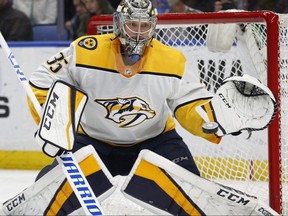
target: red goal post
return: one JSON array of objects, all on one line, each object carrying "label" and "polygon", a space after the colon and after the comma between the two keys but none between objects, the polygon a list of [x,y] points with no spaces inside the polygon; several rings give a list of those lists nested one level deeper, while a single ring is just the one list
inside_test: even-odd
[{"label": "red goal post", "polygon": [[[279,104],[279,110],[273,122],[266,131],[267,136],[267,143],[260,138],[266,134],[255,134],[256,139],[251,141],[247,146],[243,145],[246,141],[247,136],[243,138],[233,137],[227,138],[227,149],[236,146],[234,150],[225,154],[214,155],[214,152],[219,152],[219,147],[202,144],[206,149],[198,153],[196,148],[191,150],[204,177],[221,182],[224,178],[228,181],[244,181],[247,185],[241,188],[244,192],[253,193],[253,189],[245,191],[252,185],[261,182],[267,182],[267,186],[260,189],[256,186],[257,190],[265,191],[256,195],[270,203],[271,207],[284,215],[288,214],[288,141],[287,136],[288,108],[283,104],[287,102],[288,84],[288,16],[278,14],[268,11],[258,11],[252,12],[242,11],[238,12],[201,13],[189,14],[159,14],[157,29],[155,37],[168,45],[174,46],[185,53],[190,65],[195,65],[192,71],[197,71],[197,77],[212,91],[218,88],[220,83],[227,75],[226,71],[233,75],[244,73],[252,68],[256,71],[253,75],[268,85],[276,97]],[[205,38],[207,31],[207,25],[213,23],[233,23],[245,26],[245,33],[236,38],[233,44],[233,51],[227,53],[228,57],[219,54],[209,53],[205,47]],[[87,30],[89,35],[96,34],[102,34],[113,31],[113,19],[111,15],[93,16],[89,22]],[[267,152],[267,158],[257,155],[252,155],[251,151],[259,152],[265,148]],[[215,148],[211,154],[207,156],[203,152],[211,148]],[[197,63],[189,62],[196,55]],[[191,140],[191,146],[200,141]],[[202,59],[203,54],[210,57]],[[236,56],[243,51],[242,57]],[[225,147],[225,140],[223,146],[221,152]],[[233,156],[235,150],[238,154]],[[227,63],[229,58],[232,63]],[[199,48],[201,50],[193,52]]]}]

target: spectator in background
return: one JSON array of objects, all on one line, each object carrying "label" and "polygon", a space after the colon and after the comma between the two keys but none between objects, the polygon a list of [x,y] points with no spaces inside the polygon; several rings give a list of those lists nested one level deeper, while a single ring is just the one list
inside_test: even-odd
[{"label": "spectator in background", "polygon": [[12,6],[8,0],[0,0],[0,30],[3,35],[4,39],[8,41],[29,41],[33,40],[32,27],[28,17],[22,12],[18,10],[12,8]]},{"label": "spectator in background", "polygon": [[57,1],[55,0],[13,0],[13,7],[25,13],[30,20],[32,24],[32,25],[45,24],[55,24],[57,19]]},{"label": "spectator in background", "polygon": [[112,7],[116,10],[121,1],[122,0],[109,0],[110,3]]},{"label": "spectator in background", "polygon": [[91,16],[105,14],[112,14],[115,10],[110,4],[107,0],[83,0],[83,1],[85,4],[87,9]]},{"label": "spectator in background", "polygon": [[90,18],[90,14],[87,9],[83,1],[79,0],[73,0],[73,4],[76,12],[72,19],[65,22],[65,26],[68,31],[69,31],[71,36],[71,40],[74,40],[81,36],[83,36],[87,34],[87,29],[86,31],[87,25],[87,24]]},{"label": "spectator in background", "polygon": [[75,8],[72,0],[64,0],[64,9],[63,7],[64,13],[64,21],[65,23],[73,18],[73,15],[74,17],[76,13],[76,9]]},{"label": "spectator in background", "polygon": [[237,7],[239,8],[237,9],[249,10],[249,1],[247,0],[243,0],[242,4],[242,8]]},{"label": "spectator in background", "polygon": [[159,14],[160,13],[198,13],[203,11],[200,11],[200,10],[192,8],[185,4],[184,3],[182,0],[152,0],[152,3],[155,8],[157,8]]},{"label": "spectator in background", "polygon": [[197,9],[195,9],[186,5],[187,4],[184,4],[182,0],[176,0],[172,3],[170,13],[198,13],[203,12]]},{"label": "spectator in background", "polygon": [[222,10],[222,2],[220,1],[215,1],[214,4],[214,12],[217,12]]},{"label": "spectator in background", "polygon": [[213,12],[214,10],[214,4],[215,0],[195,0],[195,2],[194,7],[204,12]]},{"label": "spectator in background", "polygon": [[259,10],[268,10],[273,11],[277,13],[287,13],[288,11],[288,1],[286,0],[273,0],[275,1],[269,0],[258,0],[257,3],[258,7],[256,8]]},{"label": "spectator in background", "polygon": [[82,36],[87,34],[87,28],[89,20],[92,16],[94,16],[104,14],[113,14],[113,13],[115,10],[110,4],[107,0],[80,0],[84,3],[89,14],[89,18],[87,19],[82,19],[79,25],[79,28],[83,30],[78,34]]},{"label": "spectator in background", "polygon": [[188,5],[188,6],[193,8],[197,8],[196,4],[196,0],[182,0],[184,4]]},{"label": "spectator in background", "polygon": [[151,0],[152,3],[155,8],[157,9],[158,13],[168,13],[171,9],[171,2],[175,0]]},{"label": "spectator in background", "polygon": [[234,2],[235,1],[229,0],[221,0],[222,4],[222,10],[235,9],[237,9],[237,7]]},{"label": "spectator in background", "polygon": [[287,14],[288,12],[288,1],[284,1],[284,0],[279,3],[279,9],[278,11],[279,13],[283,13]]}]

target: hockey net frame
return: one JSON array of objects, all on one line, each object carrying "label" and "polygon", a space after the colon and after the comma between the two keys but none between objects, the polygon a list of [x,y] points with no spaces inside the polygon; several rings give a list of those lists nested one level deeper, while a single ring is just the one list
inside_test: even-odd
[{"label": "hockey net frame", "polygon": [[[158,34],[162,30],[163,35],[163,30],[161,26],[174,26],[171,28],[178,28],[182,25],[185,27],[192,25],[205,25],[215,23],[235,23],[241,25],[255,24],[256,25],[260,23],[265,28],[259,30],[264,32],[264,39],[259,39],[264,41],[264,61],[260,67],[265,67],[267,72],[266,78],[260,81],[265,82],[275,95],[279,104],[279,110],[276,115],[274,120],[267,130],[267,164],[263,169],[267,169],[268,174],[268,199],[263,201],[269,202],[270,206],[278,212],[284,215],[288,214],[288,190],[286,185],[284,188],[283,184],[287,184],[288,178],[288,140],[285,139],[287,131],[285,133],[286,126],[288,119],[287,114],[288,110],[283,100],[287,100],[288,89],[288,16],[278,14],[268,11],[256,11],[252,12],[244,11],[239,12],[198,13],[192,14],[159,14],[157,28]],[[104,15],[100,16],[95,16],[90,19],[88,26],[88,35],[97,34],[104,34],[113,31],[113,27],[112,23],[113,19],[111,15]],[[197,163],[208,163],[207,161],[197,162],[197,155],[192,151],[193,156],[196,157],[197,164],[202,170],[202,165]],[[210,163],[228,163],[221,160],[216,160],[212,161],[209,157]],[[255,166],[256,161],[250,161],[248,167]],[[254,178],[250,169],[250,180]],[[264,166],[258,164],[258,168]],[[221,169],[217,171],[221,174]]]}]

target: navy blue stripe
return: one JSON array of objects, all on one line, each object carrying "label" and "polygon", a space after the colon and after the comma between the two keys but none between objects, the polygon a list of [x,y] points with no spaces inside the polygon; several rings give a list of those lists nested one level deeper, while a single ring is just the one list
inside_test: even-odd
[{"label": "navy blue stripe", "polygon": [[[170,213],[174,215],[188,216],[187,212],[180,206],[175,202],[175,200],[166,193],[165,188],[161,188],[161,187],[155,183],[157,182],[135,175],[134,174],[124,191],[131,196],[153,206],[162,210]],[[166,175],[174,184],[190,203],[200,214],[204,216],[205,214],[191,199],[173,179],[166,173],[162,170]]]}]

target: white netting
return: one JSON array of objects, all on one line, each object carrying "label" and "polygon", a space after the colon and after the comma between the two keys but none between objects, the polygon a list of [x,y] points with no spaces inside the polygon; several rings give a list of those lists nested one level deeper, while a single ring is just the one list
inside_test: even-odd
[{"label": "white netting", "polygon": [[[181,50],[187,58],[187,64],[191,72],[187,75],[186,79],[197,79],[201,82],[205,83],[209,91],[215,92],[225,77],[233,75],[249,74],[257,78],[267,85],[267,49],[277,49],[277,47],[267,47],[267,26],[265,22],[251,23],[247,22],[239,24],[243,30],[236,35],[233,45],[230,51],[226,53],[213,53],[208,51],[206,44],[207,24],[175,24],[171,19],[171,24],[157,25],[157,33],[155,37],[163,43]],[[269,201],[269,193],[268,130],[253,132],[251,138],[247,139],[249,133],[243,133],[238,136],[225,136],[220,145],[215,145],[196,137],[193,137],[178,125],[178,130],[188,145],[194,157],[203,177],[228,185],[258,197],[268,203]],[[280,118],[281,122],[280,130],[281,140],[280,138],[281,159],[279,158],[282,176],[281,195],[282,207],[283,215],[288,215],[288,124],[288,105],[287,101],[288,89],[288,15],[281,15],[279,25],[279,62],[273,62],[273,64],[279,64],[280,72],[279,83],[281,94]],[[106,34],[108,27],[103,27],[98,26],[98,34],[104,28]],[[274,71],[276,81],[278,77],[277,71]],[[275,138],[280,134],[274,134]],[[216,18],[212,22],[217,22]],[[268,32],[270,35],[274,32]]]},{"label": "white netting", "polygon": [[[233,45],[230,51],[226,53],[213,53],[208,51],[205,40],[207,32],[207,25],[190,25],[177,27],[173,26],[159,26],[157,37],[162,42],[175,47],[183,52],[186,56],[191,73],[189,73],[187,79],[198,79],[206,85],[209,91],[214,92],[219,88],[223,79],[233,75],[249,74],[255,76],[266,84],[267,78],[267,71],[265,55],[261,52],[266,46],[264,38],[266,38],[265,25],[261,24],[252,24],[244,23],[244,32],[236,37]],[[202,175],[206,178],[221,182],[228,181],[230,186],[240,188],[244,191],[262,198],[267,201],[268,197],[268,148],[267,131],[258,132],[253,134],[251,138],[247,140],[248,134],[244,134],[236,137],[230,136],[226,136],[223,140],[220,145],[215,145],[190,136],[179,127],[180,134],[185,134],[184,137],[191,151],[195,158]],[[255,39],[254,35],[260,33],[259,38]]]}]

